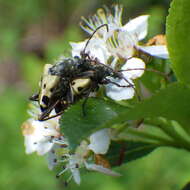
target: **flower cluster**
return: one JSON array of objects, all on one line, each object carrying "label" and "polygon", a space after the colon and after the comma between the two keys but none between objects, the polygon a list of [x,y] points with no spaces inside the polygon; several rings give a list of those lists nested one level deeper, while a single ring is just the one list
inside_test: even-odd
[{"label": "flower cluster", "polygon": [[68,180],[66,180],[67,183],[73,178],[76,183],[80,185],[80,173],[79,168],[85,168],[88,170],[97,171],[108,175],[115,176],[121,176],[118,173],[111,170],[103,165],[98,164],[94,163],[94,158],[93,160],[94,155],[99,154],[103,155],[107,153],[111,139],[110,129],[103,129],[94,133],[90,136],[88,140],[81,142],[80,146],[78,146],[75,152],[71,153],[69,148],[69,144],[65,136],[60,133],[59,121],[58,117],[41,122],[36,119],[39,112],[37,105],[32,105],[32,109],[30,110],[31,118],[24,122],[22,126],[22,131],[25,138],[25,142],[26,152],[28,154],[36,152],[40,155],[47,155],[49,169],[53,169],[56,165],[61,165],[65,168],[56,176],[58,177],[67,171],[71,171],[71,175]]},{"label": "flower cluster", "polygon": [[[143,15],[131,20],[123,26],[121,21],[122,13],[122,6],[116,5],[114,8],[114,16],[107,8],[105,12],[103,9],[99,9],[95,15],[87,19],[83,18],[82,19],[81,27],[90,35],[94,34],[86,47],[87,39],[82,42],[74,43],[75,42],[70,43],[72,47],[72,56],[80,56],[85,47],[90,58],[97,59],[102,63],[114,69],[120,70],[124,78],[122,79],[109,78],[110,84],[105,85],[106,95],[111,98],[117,101],[129,99],[133,98],[135,91],[133,80],[143,75],[145,68],[145,62],[137,56],[140,51],[156,57],[164,58],[168,58],[168,52],[165,44],[159,45],[140,45],[139,41],[143,40],[147,34],[148,20],[149,15]],[[26,153],[30,154],[31,153],[36,152],[40,155],[47,155],[49,168],[52,169],[56,166],[61,165],[65,168],[57,175],[58,177],[67,171],[68,171],[72,174],[66,182],[73,178],[76,183],[80,185],[80,168],[85,168],[88,170],[93,170],[113,176],[117,176],[121,175],[109,169],[109,164],[103,156],[108,152],[109,146],[112,139],[112,129],[103,129],[94,133],[87,139],[82,141],[74,152],[70,151],[70,146],[66,136],[60,132],[59,116],[45,121],[38,121],[38,115],[42,113],[38,104],[33,104],[30,110],[30,119],[23,123],[22,130],[25,140]],[[95,161],[94,156],[99,156],[99,160],[104,160],[99,162]],[[107,23],[108,30],[104,27],[100,26]],[[52,111],[49,116],[54,115]],[[122,86],[128,86],[125,88]]]}]

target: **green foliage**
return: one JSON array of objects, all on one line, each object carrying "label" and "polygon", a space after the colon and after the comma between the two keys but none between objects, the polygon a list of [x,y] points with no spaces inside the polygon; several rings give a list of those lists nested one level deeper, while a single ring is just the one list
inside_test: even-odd
[{"label": "green foliage", "polygon": [[[54,177],[55,173],[49,171],[43,158],[33,155],[27,156],[24,151],[23,140],[21,133],[20,126],[24,120],[28,117],[26,113],[27,105],[27,100],[30,95],[32,90],[37,91],[42,68],[44,63],[53,61],[60,54],[66,55],[70,47],[67,41],[81,41],[81,32],[77,24],[81,15],[92,14],[97,7],[101,7],[102,3],[108,5],[113,3],[108,0],[103,2],[97,1],[64,1],[58,0],[54,1],[34,0],[25,1],[21,0],[9,1],[0,0],[1,7],[0,30],[1,34],[0,39],[0,61],[6,60],[12,60],[12,65],[17,63],[18,71],[16,80],[9,82],[8,78],[4,79],[4,73],[10,73],[2,63],[0,81],[2,83],[0,89],[0,125],[1,123],[0,146],[1,151],[0,166],[1,170],[0,177],[0,189],[11,190],[23,189],[32,190],[50,189],[59,190],[64,188],[63,183],[63,179],[57,181]],[[144,75],[142,82],[149,92],[157,94],[131,108],[124,107],[108,101],[93,99],[88,100],[85,108],[86,112],[86,117],[82,116],[82,101],[70,108],[63,116],[63,132],[67,135],[73,143],[73,147],[77,145],[81,139],[86,138],[93,132],[101,128],[114,126],[115,128],[119,127],[119,124],[129,120],[133,120],[150,117],[154,118],[159,116],[178,121],[188,134],[189,132],[189,118],[190,109],[189,102],[190,96],[189,87],[178,83],[171,85],[165,88],[165,82],[162,77],[150,72]],[[142,190],[151,189],[180,190],[189,180],[190,160],[188,152],[169,149],[157,149],[149,154],[156,146],[147,142],[137,142],[137,138],[130,142],[127,135],[130,130],[126,130],[121,140],[126,148],[124,161],[122,155],[122,145],[115,141],[111,145],[111,147],[108,153],[108,158],[111,163],[129,163],[117,169],[123,176],[120,178],[115,178],[89,173],[83,176],[83,182],[80,187],[70,184],[69,189],[79,189],[120,190],[129,189],[133,190],[138,189]],[[190,3],[186,0],[174,0],[171,8],[167,26],[167,36],[173,69],[179,81],[184,82],[188,84],[189,80],[188,72],[189,70],[189,55],[188,48],[190,39],[189,35],[189,13]],[[150,20],[150,29],[149,38],[164,31],[164,19],[168,7],[169,1],[151,0],[142,1],[136,0],[122,1],[118,3],[123,3],[127,11],[124,13],[125,19],[132,18],[142,13],[146,14],[148,13],[153,16]],[[45,44],[36,44],[38,49],[34,51],[26,48],[22,42],[29,36],[35,37],[42,36],[36,40]],[[157,62],[153,61],[148,67],[156,69],[165,72],[163,65],[169,68],[168,63]],[[28,44],[31,45],[34,41],[29,39]],[[169,133],[173,135],[172,130],[168,127]],[[156,133],[155,139],[160,135],[162,137],[160,133]],[[149,155],[142,159],[134,160],[140,158],[148,154]],[[119,149],[121,154],[116,154]],[[44,30],[40,34],[40,28]],[[135,132],[141,132],[138,128]],[[69,133],[74,134],[71,138]],[[163,87],[166,89],[158,90]],[[189,146],[188,141],[185,145]]]},{"label": "green foliage", "polygon": [[167,34],[168,48],[170,55],[172,63],[173,70],[174,70],[179,81],[189,84],[190,80],[189,69],[190,71],[190,55],[189,51],[190,37],[190,27],[188,27],[190,24],[190,1],[188,0],[174,0],[171,5],[171,7],[169,11],[169,15],[167,19],[167,31],[166,29]]},{"label": "green foliage", "polygon": [[[56,182],[54,178],[53,174],[48,173],[47,165],[43,158],[39,158],[35,155],[26,156],[23,144],[23,139],[20,127],[23,121],[28,118],[26,113],[27,105],[27,98],[25,93],[21,90],[11,87],[13,88],[7,88],[6,91],[1,94],[0,99],[1,104],[0,109],[0,124],[1,128],[0,139],[0,152],[1,156],[0,159],[1,161],[0,166],[1,170],[0,177],[1,181],[0,185],[0,189],[5,190],[17,190],[21,189],[26,188],[30,190],[35,189],[39,190],[43,188],[50,189],[56,188]],[[46,179],[48,182],[48,184],[44,183],[41,183],[41,179]]]},{"label": "green foliage", "polygon": [[[76,147],[79,143],[83,139],[87,137],[91,134],[98,129],[103,128],[109,127],[111,126],[107,125],[107,121],[109,121],[116,116],[125,109],[121,106],[117,104],[110,102],[105,101],[97,98],[90,98],[86,103],[83,111],[83,104],[84,100],[80,101],[73,105],[63,114],[60,122],[61,124],[61,130],[67,137],[69,141],[72,148],[76,148]],[[85,113],[82,112],[84,111]]]},{"label": "green foliage", "polygon": [[[170,120],[178,121],[187,133],[190,134],[189,122],[190,122],[189,116],[190,110],[190,105],[187,103],[190,102],[190,88],[186,86],[181,84],[177,83],[170,85],[165,89],[163,89],[156,93],[155,95],[148,99],[136,104],[132,109],[120,106],[118,104],[104,100],[91,98],[85,107],[86,116],[83,116],[82,111],[82,101],[77,103],[69,108],[66,112],[62,117],[61,122],[61,128],[63,133],[68,137],[69,141],[74,148],[78,145],[81,140],[88,137],[91,133],[101,128],[107,128],[120,123],[132,120],[137,120],[145,118],[158,117],[164,117]],[[185,145],[181,147],[185,149]],[[151,109],[153,108],[160,108],[158,109]]]},{"label": "green foliage", "polygon": [[160,34],[164,33],[163,28],[161,27],[165,22],[165,14],[166,14],[164,9],[160,6],[155,6],[150,9],[148,14],[150,15],[149,22],[149,27],[147,39],[149,39],[156,35]]},{"label": "green foliage", "polygon": [[[153,117],[157,117],[161,116],[166,118],[170,120],[175,120],[179,122],[184,128],[187,131],[189,131],[189,124],[190,120],[189,116],[190,110],[190,105],[188,104],[190,101],[190,88],[187,86],[179,83],[175,83],[170,85],[165,89],[163,89],[153,95],[152,97],[137,104],[131,109],[121,114],[116,118],[114,122],[119,121],[119,122],[127,120],[133,120],[142,118]],[[153,108],[158,108],[156,109],[151,109]]]}]

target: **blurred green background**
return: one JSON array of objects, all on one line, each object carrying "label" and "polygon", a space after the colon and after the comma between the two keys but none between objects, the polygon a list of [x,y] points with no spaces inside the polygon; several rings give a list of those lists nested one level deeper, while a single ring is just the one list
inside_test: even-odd
[{"label": "blurred green background", "polygon": [[[114,3],[120,3],[124,5],[123,24],[129,19],[142,14],[151,14],[148,38],[165,31],[165,21],[169,6],[170,0],[122,0],[118,1],[102,0],[84,0],[82,1],[72,0],[0,0],[0,124],[1,128],[0,139],[0,190],[39,190],[43,189],[50,190],[57,190],[64,189],[63,180],[58,180],[54,177],[56,173],[48,170],[44,156],[40,157],[35,154],[26,156],[20,128],[23,121],[28,117],[26,113],[28,101],[27,99],[31,94],[37,90],[43,64],[52,62],[61,54],[69,55],[69,41],[79,41],[84,39],[85,34],[79,27],[80,16],[86,16],[95,13],[96,9],[104,5],[110,5]],[[184,184],[188,182],[190,178],[190,155],[186,151],[163,148],[155,151],[143,159],[134,161],[120,168],[116,169],[124,175],[119,178],[114,178],[91,172],[82,174],[82,184],[78,186],[71,182],[67,189],[115,190],[145,190],[150,189],[161,190],[178,190],[182,188]]]}]

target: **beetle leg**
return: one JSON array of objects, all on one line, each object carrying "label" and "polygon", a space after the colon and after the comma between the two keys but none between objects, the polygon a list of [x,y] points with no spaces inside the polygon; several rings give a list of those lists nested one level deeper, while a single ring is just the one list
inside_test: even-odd
[{"label": "beetle leg", "polygon": [[43,118],[43,120],[38,120],[40,121],[44,121],[54,118],[63,114],[64,112],[64,110],[56,114],[46,118]]},{"label": "beetle leg", "polygon": [[46,118],[50,113],[56,106],[59,102],[59,100],[57,101],[46,110],[41,114],[38,118],[39,121],[43,121],[48,120]]},{"label": "beetle leg", "polygon": [[71,87],[69,87],[68,90],[66,97],[68,103],[70,104],[71,102],[71,104],[74,103],[74,97],[73,93],[71,89]]}]

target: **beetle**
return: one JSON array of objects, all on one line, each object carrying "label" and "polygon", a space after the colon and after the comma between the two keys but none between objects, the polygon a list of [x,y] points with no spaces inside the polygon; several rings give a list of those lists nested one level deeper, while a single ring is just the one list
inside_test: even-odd
[{"label": "beetle", "polygon": [[[49,74],[49,69],[53,66],[50,64],[45,64],[43,70],[43,74],[39,83],[39,87],[40,87],[39,93],[32,95],[29,99],[32,101],[38,101],[38,103],[40,107],[42,113],[39,116],[38,120],[43,121],[51,118],[61,114],[68,106],[78,100],[82,96],[84,96],[85,91],[84,93],[83,87],[87,86],[91,83],[89,78],[78,79],[74,80],[70,83],[69,80],[61,80],[61,77],[54,75]],[[57,115],[49,116],[51,112],[54,108]]]}]

